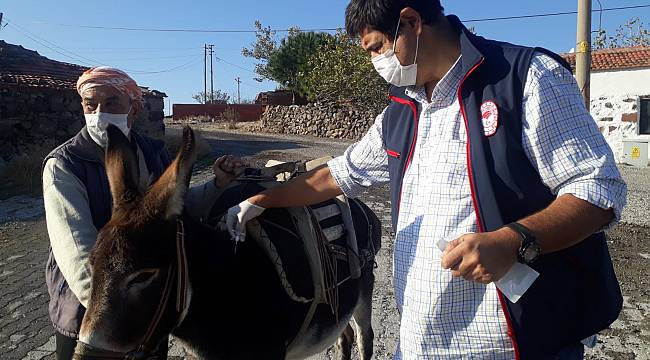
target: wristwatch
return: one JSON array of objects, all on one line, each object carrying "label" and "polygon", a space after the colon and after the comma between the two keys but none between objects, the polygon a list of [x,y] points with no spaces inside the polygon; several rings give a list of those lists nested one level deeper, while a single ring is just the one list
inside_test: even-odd
[{"label": "wristwatch", "polygon": [[541,253],[541,248],[535,237],[529,229],[522,225],[516,222],[505,225],[505,226],[515,231],[522,237],[522,241],[519,249],[517,253],[517,258],[520,263],[525,264],[530,264],[536,261],[539,257]]}]

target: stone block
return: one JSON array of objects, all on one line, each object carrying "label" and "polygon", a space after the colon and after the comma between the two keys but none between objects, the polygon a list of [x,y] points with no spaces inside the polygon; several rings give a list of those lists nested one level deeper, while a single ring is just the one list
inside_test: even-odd
[{"label": "stone block", "polygon": [[34,127],[33,133],[37,134],[41,134],[49,136],[56,130],[57,126],[57,122],[54,120],[50,118],[46,117],[42,117],[41,116]]},{"label": "stone block", "polygon": [[54,112],[58,112],[63,111],[65,107],[64,104],[64,100],[63,96],[54,96],[50,97],[50,110]]},{"label": "stone block", "polygon": [[634,123],[638,121],[638,113],[625,113],[627,114],[623,114],[621,120],[623,122],[629,122]]}]

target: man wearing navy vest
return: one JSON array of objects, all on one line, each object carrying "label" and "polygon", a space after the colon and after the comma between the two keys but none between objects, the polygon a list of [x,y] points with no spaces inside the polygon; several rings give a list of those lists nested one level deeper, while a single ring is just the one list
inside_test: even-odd
[{"label": "man wearing navy vest", "polygon": [[[139,163],[140,185],[144,190],[159,177],[171,161],[162,141],[149,138],[136,133],[131,128],[142,106],[142,93],[135,81],[125,73],[117,69],[106,67],[97,67],[87,71],[78,79],[77,88],[81,98],[87,125],[74,137],[56,149],[44,159],[43,174],[43,185],[47,227],[51,245],[49,258],[46,267],[46,280],[50,297],[49,313],[56,332],[56,359],[71,359],[90,294],[91,276],[89,257],[96,240],[97,232],[110,220],[112,199],[104,164],[104,150],[107,144],[106,128],[110,124],[115,125],[131,140]],[[224,186],[232,179],[232,171],[242,165],[240,161],[231,157],[222,157],[216,161],[213,167],[216,177],[190,189],[187,200],[189,214],[197,218],[205,217]],[[157,354],[161,358],[166,358],[168,344],[163,344]]]},{"label": "man wearing navy vest", "polygon": [[[389,183],[395,236],[393,269],[396,300],[401,319],[396,359],[583,359],[584,343],[594,344],[594,335],[611,324],[621,311],[622,297],[602,231],[618,220],[626,201],[627,188],[615,164],[613,154],[584,105],[579,90],[567,64],[560,57],[548,51],[484,39],[469,32],[456,16],[445,16],[438,0],[352,0],[346,11],[346,30],[350,36],[358,36],[379,74],[390,84],[390,103],[361,140],[347,149],[344,155],[283,186],[262,192],[230,210],[226,220],[234,240],[243,239],[246,222],[268,208],[307,205],[342,194],[353,198],[369,187]],[[495,284],[517,264],[529,266],[540,275],[516,302],[504,297]]]}]

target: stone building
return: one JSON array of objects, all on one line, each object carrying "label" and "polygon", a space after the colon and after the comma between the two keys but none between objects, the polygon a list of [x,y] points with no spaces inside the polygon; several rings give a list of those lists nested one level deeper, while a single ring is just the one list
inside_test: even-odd
[{"label": "stone building", "polygon": [[[0,160],[7,161],[17,154],[27,151],[30,146],[54,146],[68,139],[79,131],[84,126],[84,119],[80,102],[80,98],[75,89],[77,79],[87,67],[51,60],[21,46],[10,44],[0,40]],[[159,91],[143,88],[145,108],[135,126],[142,132],[159,137],[163,135],[164,100],[165,94]]]},{"label": "stone building", "polygon": [[[591,91],[590,90],[591,101],[590,112],[613,150],[618,162],[627,162],[627,156],[624,148],[625,142],[646,143],[650,142],[650,46],[637,46],[636,47],[620,48],[593,51],[592,58]],[[563,56],[575,68],[575,54],[567,54]]]}]

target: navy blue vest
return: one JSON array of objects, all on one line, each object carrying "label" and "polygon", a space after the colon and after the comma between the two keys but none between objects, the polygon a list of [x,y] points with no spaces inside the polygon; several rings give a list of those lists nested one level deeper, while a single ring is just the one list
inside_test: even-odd
[{"label": "navy blue vest", "polygon": [[[110,220],[112,211],[112,199],[106,171],[104,165],[104,151],[92,140],[84,127],[77,135],[51,152],[44,160],[43,165],[51,158],[55,158],[63,162],[65,167],[71,171],[84,185],[87,191],[93,224],[99,230]],[[49,309],[50,317],[55,328],[59,332],[69,337],[77,337],[85,310],[69,287],[58,266],[50,249],[49,258],[46,267],[46,280],[50,297]],[[142,151],[148,170],[156,180],[172,161],[164,146],[165,142],[141,136],[132,130],[131,137]]]},{"label": "navy blue vest", "polygon": [[[473,202],[480,232],[494,231],[511,222],[519,220],[547,207],[556,198],[542,182],[539,175],[527,158],[522,145],[522,106],[524,86],[532,57],[536,51],[546,53],[568,68],[568,64],[560,57],[545,49],[524,47],[484,39],[470,33],[455,16],[448,16],[450,23],[457,29],[460,36],[462,66],[464,77],[458,89],[458,97],[468,136],[467,159]],[[622,298],[603,232],[597,233],[575,246],[559,252],[543,256],[532,265],[541,275],[516,305],[500,295],[515,348],[519,359],[535,359],[556,353],[562,348],[576,343],[607,327],[617,318],[622,306]],[[392,87],[390,91],[391,103],[385,113],[383,123],[384,144],[388,153],[393,227],[397,224],[403,176],[415,152],[420,110],[420,104],[405,94],[405,88]],[[486,136],[482,119],[481,105],[489,101],[497,103],[499,123],[495,134]]]}]

